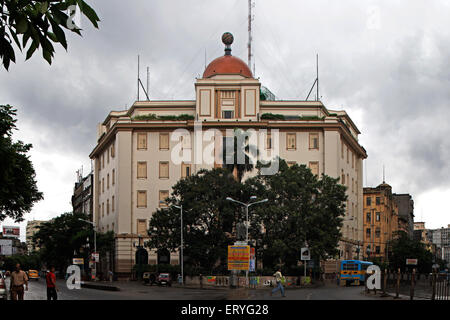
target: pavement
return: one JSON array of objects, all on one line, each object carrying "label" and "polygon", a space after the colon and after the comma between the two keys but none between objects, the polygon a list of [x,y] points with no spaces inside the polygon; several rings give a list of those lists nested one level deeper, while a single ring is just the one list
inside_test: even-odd
[{"label": "pavement", "polygon": [[[242,288],[232,289],[220,287],[212,288],[183,288],[174,286],[168,287],[148,286],[136,281],[116,281],[112,283],[97,283],[103,285],[112,285],[117,287],[119,291],[108,291],[89,288],[85,288],[69,290],[64,280],[57,280],[58,294],[58,300],[377,300],[384,299],[377,296],[364,294],[364,287],[341,287],[334,285],[330,285],[313,288],[286,288],[286,297],[281,297],[279,291],[271,297],[270,292],[272,288],[262,289],[250,289]],[[46,300],[46,290],[45,281],[41,279],[38,281],[29,281],[29,290],[25,292],[25,300]],[[9,279],[7,279],[7,284],[9,287]]]}]

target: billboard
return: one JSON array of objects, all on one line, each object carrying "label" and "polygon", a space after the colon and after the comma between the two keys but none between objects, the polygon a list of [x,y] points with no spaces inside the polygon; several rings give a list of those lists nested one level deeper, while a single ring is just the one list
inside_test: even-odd
[{"label": "billboard", "polygon": [[19,238],[20,234],[20,227],[18,226],[3,226],[2,229],[3,235],[4,237],[8,237]]},{"label": "billboard", "polygon": [[0,239],[0,255],[9,256],[10,256],[14,253],[13,252],[12,240],[4,239]]},{"label": "billboard", "polygon": [[228,246],[228,270],[249,270],[250,254],[250,246],[246,245],[230,245],[232,246]]}]

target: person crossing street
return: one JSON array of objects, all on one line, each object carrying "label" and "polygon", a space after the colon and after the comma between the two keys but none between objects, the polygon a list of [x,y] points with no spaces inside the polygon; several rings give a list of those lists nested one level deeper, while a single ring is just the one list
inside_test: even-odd
[{"label": "person crossing street", "polygon": [[286,297],[285,295],[284,288],[282,284],[282,281],[283,277],[281,273],[281,269],[279,268],[275,274],[273,276],[275,277],[277,285],[278,286],[271,291],[271,297],[276,291],[280,290],[282,297]]},{"label": "person crossing street", "polygon": [[24,300],[24,284],[26,288],[26,291],[28,291],[28,277],[26,273],[22,270],[21,269],[20,264],[16,264],[16,268],[15,269],[11,274],[10,287],[11,299],[14,300]]}]

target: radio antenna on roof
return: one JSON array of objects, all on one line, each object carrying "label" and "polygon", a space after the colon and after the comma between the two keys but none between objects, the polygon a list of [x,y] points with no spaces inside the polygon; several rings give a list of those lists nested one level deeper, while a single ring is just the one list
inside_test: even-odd
[{"label": "radio antenna on roof", "polygon": [[150,100],[148,95],[148,91],[149,73],[149,69],[147,66],[147,91],[144,87],[140,78],[140,57],[138,54],[138,68],[137,87],[137,101],[141,100],[140,99],[140,89],[142,86],[142,90],[144,91],[148,102]]},{"label": "radio antenna on roof", "polygon": [[314,101],[319,101],[319,81],[318,64],[318,54],[316,54],[316,78],[306,98],[306,101],[308,101],[310,95],[314,88],[315,86],[316,88],[316,100]]}]

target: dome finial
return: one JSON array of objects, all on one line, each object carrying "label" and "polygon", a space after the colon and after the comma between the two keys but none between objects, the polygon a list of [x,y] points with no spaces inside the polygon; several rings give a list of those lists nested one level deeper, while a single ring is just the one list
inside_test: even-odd
[{"label": "dome finial", "polygon": [[234,39],[233,35],[229,32],[225,32],[222,36],[222,41],[225,45],[225,55],[231,55],[231,44],[232,44]]}]

